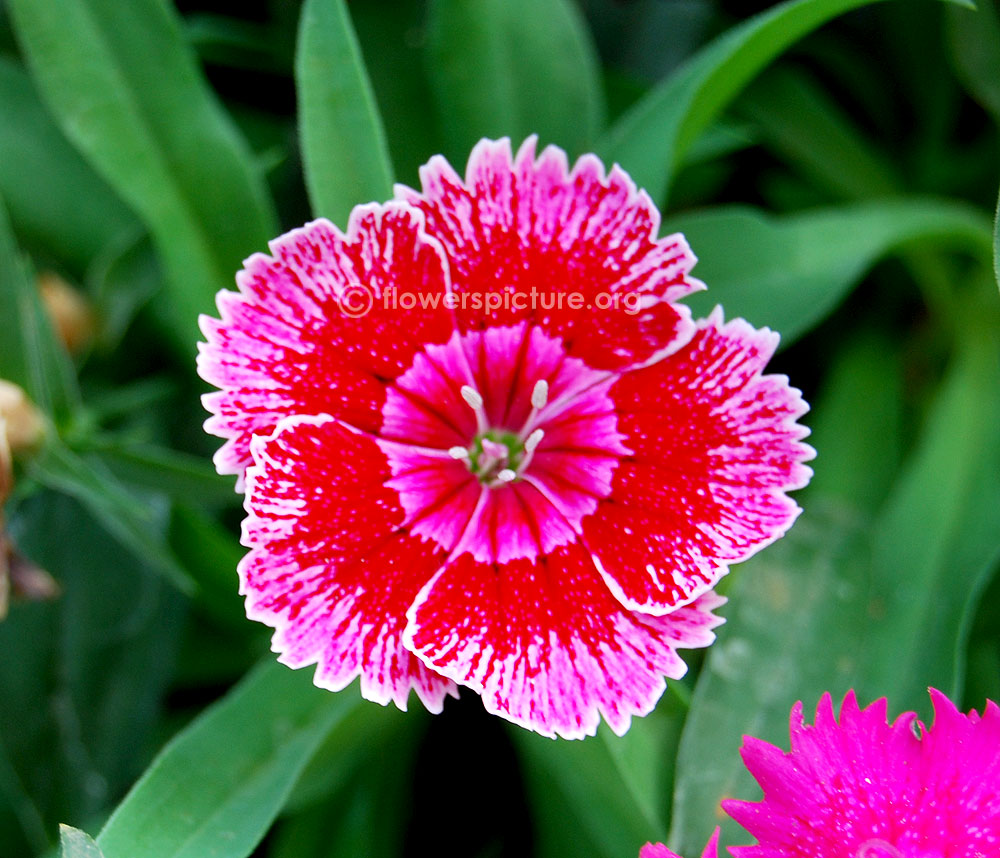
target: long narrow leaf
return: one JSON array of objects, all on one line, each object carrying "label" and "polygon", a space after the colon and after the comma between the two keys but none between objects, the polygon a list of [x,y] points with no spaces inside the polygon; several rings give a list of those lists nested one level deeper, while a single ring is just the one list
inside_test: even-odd
[{"label": "long narrow leaf", "polygon": [[482,137],[511,136],[515,146],[529,134],[538,133],[543,143],[555,142],[577,155],[589,148],[603,123],[605,110],[596,52],[577,8],[567,0],[432,0],[428,24],[429,72],[450,157],[462,164],[473,144]]},{"label": "long narrow leaf", "polygon": [[253,672],[230,693],[177,736],[164,749],[114,813],[96,840],[107,858],[244,858],[251,853],[279,812],[294,783],[327,734],[361,702],[356,693],[331,694],[312,686],[308,672],[296,672],[270,661]]},{"label": "long narrow leaf", "polygon": [[0,135],[0,196],[5,198],[12,221],[19,236],[34,247],[41,247],[77,274],[83,274],[98,255],[114,238],[140,228],[137,220],[128,208],[70,145],[47,112],[24,69],[12,60],[0,57],[0,102],[3,106],[3,131]]},{"label": "long narrow leaf", "polygon": [[371,201],[383,201],[392,196],[393,173],[382,123],[344,0],[307,0],[302,9],[295,68],[299,105],[299,124],[306,181],[314,215],[327,217],[345,228],[349,212],[354,205]]},{"label": "long narrow leaf", "polygon": [[708,290],[687,300],[697,315],[705,315],[716,303],[724,305],[728,316],[743,316],[756,325],[767,325],[780,332],[784,346],[790,344],[826,316],[845,296],[875,262],[902,245],[933,244],[964,248],[985,259],[989,252],[989,224],[981,213],[958,202],[921,198],[906,198],[892,201],[853,204],[778,217],[744,207],[720,207],[671,219],[666,229],[683,231],[700,260],[695,273],[708,284]]},{"label": "long narrow leaf", "polygon": [[154,565],[183,592],[190,593],[196,589],[193,581],[172,555],[166,543],[166,508],[154,509],[152,505],[141,505],[107,470],[83,459],[56,439],[50,439],[39,455],[29,462],[29,471],[35,479],[53,489],[76,499],[86,507],[108,532],[139,558]]},{"label": "long narrow leaf", "polygon": [[79,400],[76,379],[67,355],[59,342],[45,313],[29,265],[19,252],[10,229],[3,199],[0,197],[0,319],[4,320],[3,346],[0,350],[0,377],[20,385],[37,405],[51,415],[59,415]]},{"label": "long narrow leaf", "polygon": [[85,832],[67,825],[60,825],[61,858],[105,858],[97,845]]},{"label": "long narrow leaf", "polygon": [[246,147],[207,86],[170,6],[157,0],[67,0],[57,3],[12,0],[9,6],[18,37],[39,88],[68,138],[144,220],[153,234],[168,275],[176,333],[181,342],[195,342],[197,313],[210,309],[215,292],[229,285],[241,260],[275,234],[274,216],[261,177],[254,171]]},{"label": "long narrow leaf", "polygon": [[[640,187],[645,188],[655,200],[663,202],[668,194],[673,177],[685,153],[700,133],[733,99],[756,74],[794,43],[832,18],[878,0],[789,0],[728,31],[704,48],[674,74],[647,94],[614,125],[597,144],[597,150],[608,163],[615,161],[627,169]],[[972,5],[964,0],[949,0],[967,6]]]}]

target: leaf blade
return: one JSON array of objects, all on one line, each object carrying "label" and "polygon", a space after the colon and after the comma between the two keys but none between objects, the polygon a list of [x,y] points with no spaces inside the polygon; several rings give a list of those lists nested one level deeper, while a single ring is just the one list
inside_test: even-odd
[{"label": "leaf blade", "polygon": [[385,133],[346,4],[340,0],[306,0],[301,13],[295,71],[299,104],[299,123],[306,182],[314,215],[327,217],[345,229],[350,210],[359,203],[388,200],[392,195],[393,173]]},{"label": "leaf blade", "polygon": [[309,677],[270,660],[253,671],[225,698],[209,709],[169,743],[111,816],[97,840],[107,858],[203,858],[206,854],[220,858],[246,858],[266,832],[312,754],[333,727],[361,702],[351,693],[332,695],[311,685]]},{"label": "leaf blade", "polygon": [[[648,93],[597,141],[596,150],[606,163],[617,162],[628,171],[636,183],[662,204],[668,194],[672,179],[686,152],[696,138],[757,73],[800,38],[840,14],[880,0],[789,0],[727,31],[692,57],[683,67]],[[968,6],[966,0],[946,0]]]},{"label": "leaf blade", "polygon": [[197,314],[211,309],[215,292],[229,285],[241,260],[275,233],[274,215],[262,179],[254,170],[244,143],[208,88],[170,7],[155,0],[139,0],[124,5],[106,0],[70,0],[57,4],[40,4],[25,0],[13,0],[10,6],[16,33],[39,89],[66,135],[149,226],[166,267],[173,310],[173,331],[188,350],[193,346]]},{"label": "leaf blade", "polygon": [[605,111],[597,58],[587,29],[574,5],[562,0],[432,0],[429,11],[429,72],[450,160],[463,164],[472,146],[481,138],[510,136],[515,146],[528,135],[538,133],[544,143],[555,142],[575,155],[587,150],[603,124]]}]

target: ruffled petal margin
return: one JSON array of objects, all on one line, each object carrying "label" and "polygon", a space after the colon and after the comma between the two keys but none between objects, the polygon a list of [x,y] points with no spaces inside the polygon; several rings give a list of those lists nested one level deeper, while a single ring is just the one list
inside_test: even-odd
[{"label": "ruffled petal margin", "polygon": [[[204,406],[214,415],[205,422],[206,431],[227,440],[214,459],[220,473],[238,475],[237,490],[242,490],[243,474],[251,460],[250,440],[253,435],[267,435],[283,416],[329,414],[372,433],[381,427],[386,385],[406,370],[426,344],[446,342],[455,325],[441,298],[447,291],[447,273],[440,246],[423,232],[424,217],[409,205],[391,204],[359,206],[352,211],[346,235],[322,218],[270,242],[271,255],[253,254],[237,276],[238,292],[222,290],[216,299],[222,320],[201,316],[200,324],[207,342],[199,345],[198,369],[202,378],[222,390],[204,395]],[[392,290],[434,298],[403,312],[390,302]]]},{"label": "ruffled petal margin", "polygon": [[614,403],[623,445],[634,452],[621,460],[615,472],[610,493],[582,523],[583,536],[612,592],[630,609],[659,614],[668,613],[713,587],[733,563],[741,562],[784,534],[801,511],[785,492],[805,486],[813,472],[804,463],[815,455],[811,447],[800,442],[810,430],[794,421],[808,410],[798,390],[789,386],[786,376],[761,374],[779,339],[767,329],[756,330],[740,318],[724,324],[720,309],[700,322],[693,338],[677,352],[652,366],[622,375],[608,393]]},{"label": "ruffled petal margin", "polygon": [[659,213],[649,197],[616,165],[608,173],[596,155],[582,156],[570,170],[564,151],[551,145],[536,158],[536,137],[529,137],[512,158],[509,139],[480,141],[470,155],[464,181],[444,158],[436,155],[421,170],[422,191],[398,185],[396,197],[420,209],[427,216],[427,230],[441,242],[449,261],[451,281],[457,296],[464,299],[455,313],[461,331],[515,324],[527,318],[564,342],[566,353],[599,370],[620,370],[650,362],[681,345],[694,331],[688,308],[675,302],[705,285],[688,275],[697,260],[679,233],[658,239]]},{"label": "ruffled petal margin", "polygon": [[411,687],[430,712],[441,712],[445,695],[458,696],[454,683],[429,669],[404,648],[402,638],[408,606],[447,558],[438,543],[413,535],[404,526],[405,514],[396,491],[384,485],[392,475],[385,455],[374,440],[327,415],[290,418],[281,421],[271,437],[256,436],[250,444],[254,463],[247,471],[246,517],[242,543],[251,549],[238,568],[248,616],[276,628],[271,643],[283,663],[296,668],[316,663],[315,685],[337,691],[359,676],[362,696],[385,705],[390,701],[405,710]]},{"label": "ruffled petal margin", "polygon": [[432,669],[480,693],[487,710],[544,735],[577,738],[595,734],[601,715],[619,736],[627,730],[632,716],[649,713],[665,689],[665,677],[680,678],[687,670],[676,649],[706,647],[715,639],[712,629],[723,621],[710,612],[726,600],[712,592],[665,617],[628,612],[610,595],[585,549],[577,542],[559,546],[533,561],[521,557],[505,563],[479,562],[467,551],[448,563],[422,591],[408,614],[409,621],[404,638],[408,646]]}]

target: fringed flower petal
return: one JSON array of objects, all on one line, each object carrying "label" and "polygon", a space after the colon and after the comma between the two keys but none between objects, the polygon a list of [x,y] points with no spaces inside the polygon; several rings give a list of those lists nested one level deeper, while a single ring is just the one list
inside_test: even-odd
[{"label": "fringed flower petal", "polygon": [[887,719],[887,703],[884,698],[861,710],[852,691],[845,697],[838,722],[828,693],[820,701],[813,726],[803,723],[801,703],[793,708],[790,727],[791,752],[785,752],[765,742],[747,737],[741,755],[764,792],[763,802],[725,801],[722,807],[758,840],[757,845],[730,848],[736,858],[907,858],[980,858],[1000,853],[1000,709],[990,701],[982,717],[974,712],[964,716],[945,695],[932,689],[935,718],[929,730],[918,723],[914,713],[905,713],[890,724]]},{"label": "fringed flower petal", "polygon": [[470,156],[464,181],[440,155],[421,169],[422,191],[397,186],[397,196],[425,213],[428,231],[441,241],[448,258],[455,292],[467,298],[456,312],[461,331],[532,321],[550,336],[563,339],[567,353],[594,368],[616,370],[647,363],[677,347],[692,334],[689,310],[675,301],[705,286],[688,275],[696,260],[681,234],[658,238],[659,213],[647,195],[617,166],[607,172],[595,155],[582,156],[570,170],[564,151],[550,145],[536,158],[534,137],[528,139],[513,159],[508,139],[479,142]]},{"label": "fringed flower petal", "polygon": [[724,324],[718,311],[698,325],[697,333],[682,349],[651,367],[622,375],[607,393],[616,414],[622,445],[633,451],[617,466],[609,493],[583,523],[583,534],[613,592],[628,608],[655,613],[668,613],[714,586],[732,563],[741,562],[785,533],[801,510],[785,492],[805,486],[812,472],[803,463],[815,454],[801,440],[809,431],[794,421],[808,409],[797,390],[790,387],[785,377],[761,374],[779,339],[767,329],[756,330],[740,319]]},{"label": "fringed flower petal", "polygon": [[237,277],[238,293],[223,291],[217,296],[221,320],[203,316],[200,323],[207,342],[201,345],[198,365],[201,376],[222,391],[205,395],[205,407],[212,413],[205,430],[228,440],[214,460],[220,473],[238,475],[238,488],[250,459],[249,441],[254,434],[267,435],[283,416],[330,414],[371,432],[381,428],[386,384],[411,366],[416,353],[427,344],[446,340],[452,332],[451,316],[443,304],[402,313],[387,309],[385,295],[392,289],[441,297],[446,292],[447,274],[439,246],[422,232],[423,217],[412,208],[391,202],[385,206],[361,206],[352,211],[346,235],[326,220],[317,220],[270,243],[270,255],[254,254]]},{"label": "fringed flower petal", "polygon": [[544,735],[577,738],[594,734],[602,716],[619,736],[628,729],[632,716],[649,713],[665,688],[664,677],[680,678],[687,670],[676,649],[708,646],[715,637],[711,630],[722,621],[710,612],[725,601],[712,593],[664,618],[627,611],[611,597],[586,551],[577,543],[549,550],[534,562],[522,557],[507,562],[478,560],[469,552],[457,557],[427,586],[411,610],[406,642],[432,669],[480,692],[487,710]]},{"label": "fringed flower petal", "polygon": [[386,457],[375,441],[328,416],[290,418],[281,422],[271,437],[256,436],[251,445],[254,463],[247,471],[247,512],[243,541],[251,549],[240,565],[241,592],[245,595],[248,616],[274,627],[273,647],[292,668],[316,664],[315,683],[339,691],[360,675],[362,696],[383,704],[391,700],[404,710],[411,687],[430,710],[440,712],[445,694],[455,694],[454,684],[429,670],[401,644],[406,611],[425,582],[438,570],[446,555],[436,543],[412,534],[403,525],[406,516],[396,492],[384,485],[391,475]]}]

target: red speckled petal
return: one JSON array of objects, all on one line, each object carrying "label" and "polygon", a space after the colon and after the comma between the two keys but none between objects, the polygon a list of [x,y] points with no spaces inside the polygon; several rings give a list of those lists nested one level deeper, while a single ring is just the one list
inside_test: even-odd
[{"label": "red speckled petal", "polygon": [[402,646],[406,611],[421,588],[436,574],[447,555],[436,543],[413,535],[403,528],[405,514],[396,492],[383,484],[391,476],[387,459],[375,441],[327,416],[290,418],[282,422],[271,437],[257,436],[251,444],[254,462],[247,472],[247,512],[243,541],[251,550],[239,567],[248,616],[276,628],[271,645],[292,668],[317,663],[314,681],[320,686],[338,691],[360,675],[362,696],[384,704],[391,700],[404,710],[411,687],[430,711],[440,711],[446,694],[455,694],[453,683],[428,669]]},{"label": "red speckled petal", "polygon": [[673,303],[704,285],[688,276],[696,260],[682,235],[658,238],[659,214],[652,202],[618,166],[607,172],[595,155],[584,156],[569,170],[564,151],[550,145],[535,159],[535,139],[530,137],[512,159],[509,141],[480,141],[470,156],[464,181],[440,155],[421,169],[422,192],[399,186],[396,195],[425,212],[428,231],[441,241],[447,255],[456,294],[465,299],[456,312],[461,331],[511,324],[530,318],[550,336],[563,340],[567,354],[581,359],[592,368],[617,370],[650,362],[677,347],[691,335],[692,327],[687,307]]},{"label": "red speckled petal", "polygon": [[615,470],[610,494],[583,523],[583,534],[613,592],[628,608],[661,614],[672,610],[713,587],[731,563],[740,562],[784,534],[800,511],[785,492],[804,486],[812,472],[803,464],[814,452],[800,441],[809,431],[794,421],[808,408],[785,377],[761,374],[778,340],[768,329],[757,331],[740,319],[723,325],[719,312],[701,323],[689,344],[656,365],[623,375],[610,390],[622,444],[633,451]]},{"label": "red speckled petal", "polygon": [[318,220],[272,241],[269,255],[254,254],[237,277],[239,292],[220,291],[218,299],[221,321],[205,316],[200,320],[207,343],[201,344],[199,373],[222,391],[204,396],[205,407],[212,413],[205,430],[228,440],[215,457],[219,472],[241,476],[250,461],[249,443],[253,434],[268,434],[283,416],[329,414],[372,433],[380,429],[386,384],[404,372],[425,344],[446,341],[454,327],[447,309],[387,310],[383,298],[389,288],[416,293],[445,294],[447,276],[439,245],[422,233],[423,216],[411,207],[394,202],[384,206],[360,206],[352,212],[346,236],[326,220]]},{"label": "red speckled petal", "polygon": [[724,600],[712,593],[666,617],[653,617],[624,610],[610,595],[585,550],[577,542],[556,547],[533,562],[523,557],[504,563],[478,561],[468,552],[457,557],[426,587],[411,610],[406,643],[432,669],[480,692],[487,710],[544,735],[577,738],[594,733],[602,716],[617,734],[626,732],[632,716],[650,712],[665,688],[664,677],[679,678],[687,670],[676,649],[705,647],[715,639],[711,629],[722,621],[710,612]]}]

